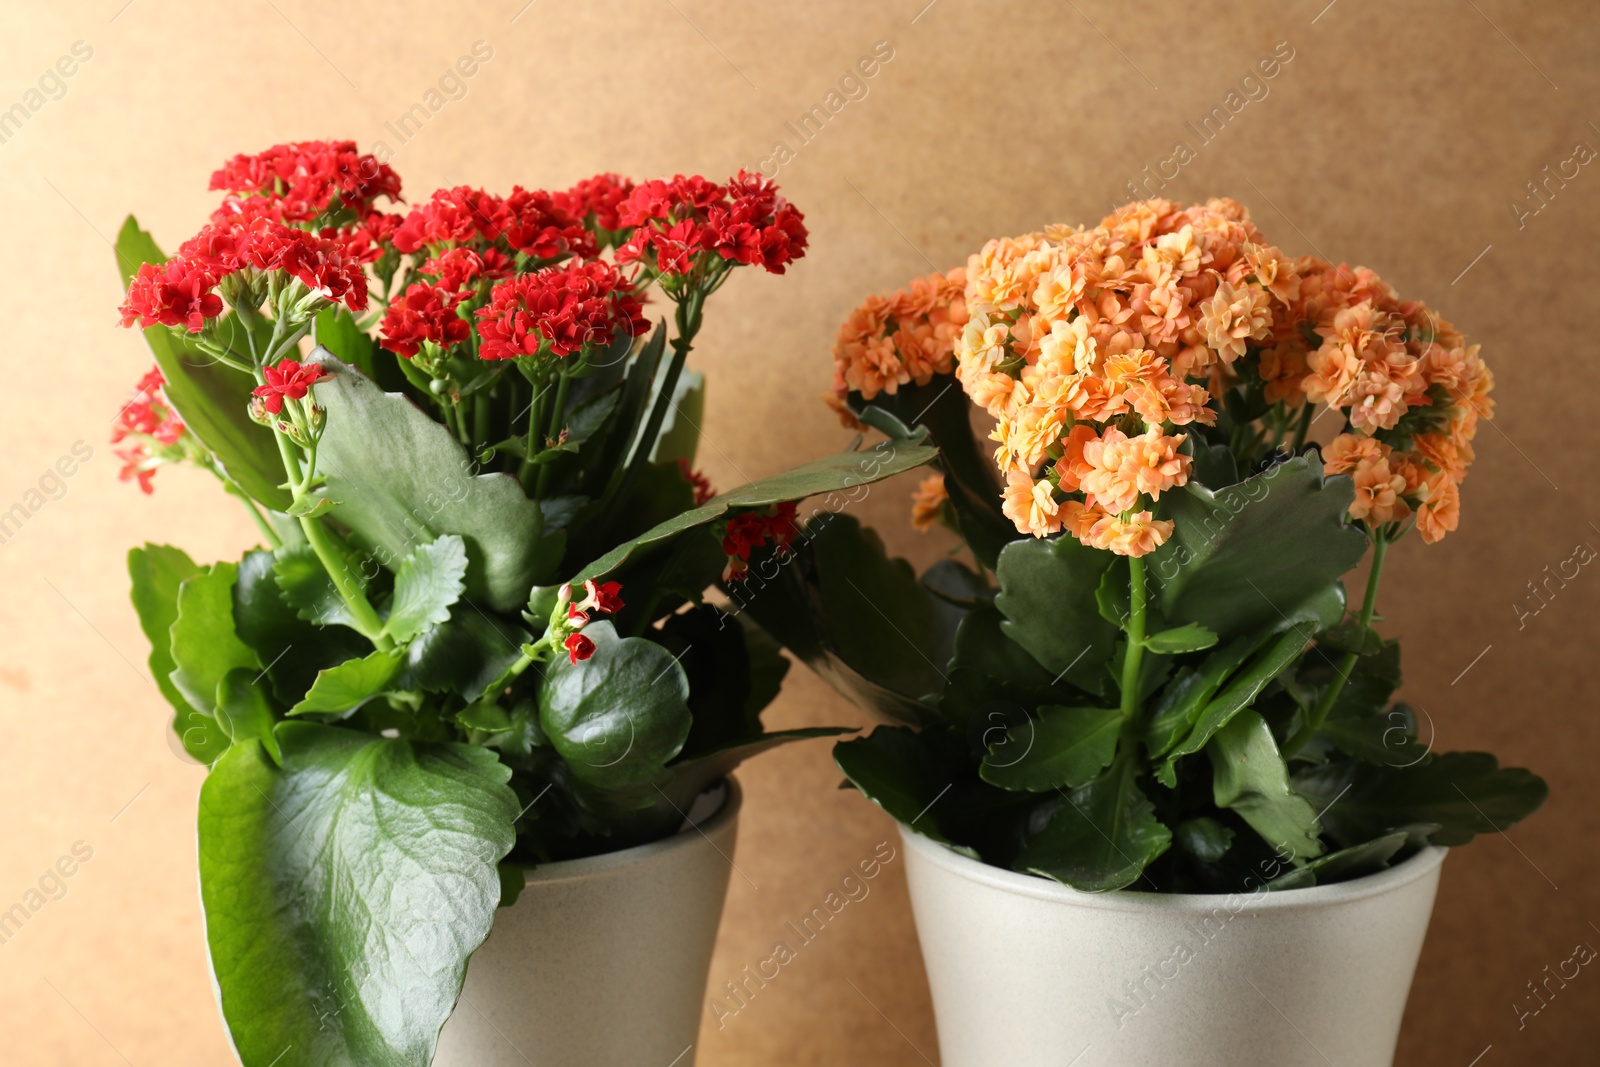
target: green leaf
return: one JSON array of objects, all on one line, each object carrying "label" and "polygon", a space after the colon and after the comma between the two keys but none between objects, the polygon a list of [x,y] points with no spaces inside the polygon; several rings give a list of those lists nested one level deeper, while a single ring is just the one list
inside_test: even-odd
[{"label": "green leaf", "polygon": [[454,692],[468,699],[486,696],[485,689],[505,673],[521,657],[521,646],[532,640],[533,635],[525,628],[500,618],[489,618],[470,605],[458,602],[447,621],[425,631],[407,647],[403,670],[391,687],[398,690],[420,689],[432,692]]},{"label": "green leaf", "polygon": [[515,724],[511,716],[497,704],[489,703],[475,703],[468,706],[456,715],[456,721],[463,727],[485,733],[501,733],[511,730]]},{"label": "green leaf", "polygon": [[574,664],[560,657],[546,669],[541,692],[540,722],[544,732],[578,779],[599,786],[627,784],[649,780],[680,752],[693,722],[687,703],[689,692],[685,671],[661,645],[638,637],[618,638],[608,621],[588,625],[583,632],[597,646],[590,658]]},{"label": "green leaf", "polygon": [[299,518],[310,518],[329,513],[338,506],[338,502],[330,499],[305,497],[292,503],[285,513],[292,517]]},{"label": "green leaf", "polygon": [[686,369],[681,372],[674,394],[672,405],[667,412],[657,439],[654,443],[649,456],[653,463],[675,463],[681,460],[693,466],[700,437],[700,427],[703,423],[706,386],[704,374]]},{"label": "green leaf", "polygon": [[1403,830],[1359,845],[1352,846],[1312,860],[1304,866],[1286,872],[1268,883],[1269,889],[1307,888],[1316,885],[1325,885],[1373,874],[1388,867],[1391,859],[1407,845],[1409,834]]},{"label": "green leaf", "polygon": [[189,756],[208,765],[227,748],[228,740],[211,716],[195,709],[177,688],[170,677],[175,667],[171,652],[171,627],[177,616],[177,600],[181,582],[203,570],[179,548],[147,544],[129,551],[128,564],[132,587],[131,598],[144,633],[152,646],[148,662],[155,684],[174,710],[173,729]]},{"label": "green leaf", "polygon": [[869,735],[837,743],[833,749],[834,762],[860,792],[902,825],[977,859],[975,851],[954,845],[943,828],[943,814],[938,804],[958,776],[967,774],[959,755],[939,749],[933,736],[918,733],[906,727],[880,726]]},{"label": "green leaf", "polygon": [[1438,755],[1409,767],[1376,766],[1354,759],[1297,771],[1293,785],[1307,800],[1323,809],[1322,820],[1329,834],[1343,845],[1354,845],[1416,823],[1434,823],[1440,827],[1430,838],[1434,844],[1452,847],[1467,844],[1478,834],[1506,830],[1536,810],[1548,796],[1548,786],[1539,776],[1520,768],[1500,768],[1494,756],[1485,753],[1463,752]]},{"label": "green leaf", "polygon": [[1173,828],[1174,840],[1177,847],[1205,863],[1218,863],[1231,847],[1235,831],[1210,817],[1200,816],[1176,824]]},{"label": "green leaf", "polygon": [[270,702],[260,684],[260,676],[250,668],[235,668],[219,683],[216,695],[217,721],[236,745],[249,739],[261,742],[276,762],[281,762],[281,754],[273,731],[277,720]]},{"label": "green leaf", "polygon": [[305,697],[289,711],[294,716],[316,713],[346,716],[383,692],[399,670],[402,659],[402,653],[375,651],[363,658],[350,660],[319,672]]},{"label": "green leaf", "polygon": [[[255,383],[248,375],[218,363],[168,327],[157,325],[143,331],[165,381],[164,393],[187,427],[214,456],[229,478],[261,505],[281,513],[289,507],[293,497],[281,484],[286,477],[272,431],[250,420],[247,408]],[[164,263],[167,259],[131,214],[123,225],[116,242],[116,252],[124,286],[143,262]]]},{"label": "green leaf", "polygon": [[271,682],[271,691],[279,704],[290,707],[301,700],[313,682],[318,671],[366,654],[372,647],[368,640],[347,627],[320,627],[301,619],[285,598],[277,582],[274,553],[253,549],[241,559],[233,590],[233,617],[238,637],[255,651]]},{"label": "green leaf", "polygon": [[1119,630],[1100,616],[1097,594],[1103,575],[1116,557],[1087,547],[1068,535],[1051,540],[1025,540],[1012,542],[1000,553],[996,573],[1001,588],[994,605],[1007,617],[1002,630],[1055,676],[1062,676],[1086,692],[1100,692],[1103,665],[1110,659]]},{"label": "green leaf", "polygon": [[499,611],[519,608],[537,577],[539,510],[512,475],[475,473],[468,455],[450,431],[399,393],[386,393],[361,374],[320,348],[311,356],[333,375],[316,386],[317,402],[327,409],[327,426],[318,449],[318,470],[326,479],[325,496],[340,503],[338,519],[380,558],[391,562],[406,559],[415,548],[451,533],[465,541],[469,563],[466,578],[467,595]]},{"label": "green leaf", "polygon": [[689,530],[717,521],[734,508],[759,508],[869,484],[927,463],[938,453],[932,447],[899,445],[886,441],[872,449],[816,459],[779,474],[753,482],[716,497],[700,507],[682,513],[621,544],[582,569],[572,582],[601,578],[630,561]]},{"label": "green leaf", "polygon": [[[294,609],[300,619],[321,626],[341,625],[355,629],[355,621],[319,558],[308,544],[287,545],[277,551],[273,568],[276,581],[285,601]],[[358,585],[365,585],[358,573],[350,572]]]},{"label": "green leaf", "polygon": [[276,728],[284,763],[279,770],[254,742],[237,745],[217,763],[201,788],[199,819],[200,881],[211,960],[224,1016],[242,1062],[266,1067],[292,1049],[292,1062],[307,1067],[425,1067],[433,1056],[439,1031],[456,1004],[468,957],[489,933],[500,892],[497,864],[512,848],[518,804],[507,783],[509,772],[488,749],[464,745],[433,745],[378,738],[317,724],[288,722]]},{"label": "green leaf", "polygon": [[1290,786],[1287,768],[1266,720],[1253,711],[1242,711],[1217,732],[1207,751],[1213,767],[1213,799],[1218,806],[1236,811],[1281,857],[1287,849],[1290,858],[1303,861],[1323,854],[1317,811]]},{"label": "green leaf", "polygon": [[1196,623],[1190,623],[1183,626],[1166,630],[1147,636],[1142,643],[1145,648],[1153,652],[1168,654],[1179,654],[1200,651],[1215,646],[1218,641],[1218,635],[1209,629]]},{"label": "green leaf", "polygon": [[239,565],[229,562],[219,562],[185,579],[180,586],[177,598],[177,616],[171,627],[172,682],[192,707],[207,713],[214,712],[219,687],[230,670],[241,667],[259,672],[263,666],[253,650],[239,639],[234,627],[232,591]]},{"label": "green leaf", "polygon": [[1046,876],[1085,892],[1104,892],[1126,888],[1141,877],[1145,868],[1171,846],[1171,832],[1155,817],[1154,807],[1135,782],[1130,764],[1124,764],[1066,794],[1043,828],[1026,843],[1014,866],[1022,872]]},{"label": "green leaf", "polygon": [[430,543],[419,546],[401,565],[396,575],[392,605],[383,631],[401,644],[407,644],[425,630],[448,619],[451,609],[464,591],[468,561],[464,541],[457,535],[445,535]]},{"label": "green leaf", "polygon": [[1270,638],[1271,634],[1264,631],[1258,634],[1237,638],[1205,659],[1198,668],[1184,668],[1165,688],[1152,710],[1145,734],[1146,745],[1152,758],[1164,757],[1180,739],[1191,731],[1201,712],[1228,678]]},{"label": "green leaf", "polygon": [[980,777],[994,785],[1013,791],[1042,792],[1060,788],[1076,789],[1103,772],[1115,754],[1122,715],[1118,709],[1046,706],[1038,708],[1037,717],[1006,729],[1004,740],[991,743],[980,768]]},{"label": "green leaf", "polygon": [[1266,686],[1300,657],[1317,626],[1316,622],[1299,622],[1283,632],[1230,681],[1225,688],[1206,704],[1189,734],[1169,754],[1162,775],[1164,781],[1178,758],[1201,751],[1216,733],[1224,727],[1242,709],[1249,707]]},{"label": "green leaf", "polygon": [[1198,622],[1226,638],[1277,624],[1359,562],[1368,544],[1366,536],[1344,519],[1353,495],[1353,483],[1347,475],[1325,479],[1315,456],[1300,456],[1215,493],[1195,481],[1162,499],[1164,517],[1175,522],[1172,538],[1146,560],[1151,584],[1162,615],[1171,624]]},{"label": "green leaf", "polygon": [[370,379],[379,380],[375,358],[377,347],[372,338],[359,327],[351,313],[336,305],[325,309],[316,316],[314,322],[314,343],[324,348],[345,363],[355,367]]}]

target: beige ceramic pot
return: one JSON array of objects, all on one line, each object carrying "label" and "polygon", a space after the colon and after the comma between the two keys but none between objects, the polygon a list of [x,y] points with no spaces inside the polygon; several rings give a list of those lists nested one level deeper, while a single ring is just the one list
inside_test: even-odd
[{"label": "beige ceramic pot", "polygon": [[691,1067],[703,1008],[705,984],[731,869],[741,794],[729,778],[713,814],[668,839],[601,856],[545,865],[530,872],[518,902],[499,912],[489,938],[470,960],[462,996],[441,1034],[434,1067],[594,1067],[633,1064],[667,1067]]},{"label": "beige ceramic pot", "polygon": [[1389,870],[1357,880],[1314,888],[1228,895],[1090,894],[974,861],[903,827],[910,893],[934,1004],[943,1067],[1153,1067],[1390,1067],[1409,988],[1429,921],[1445,849],[1427,849]]}]

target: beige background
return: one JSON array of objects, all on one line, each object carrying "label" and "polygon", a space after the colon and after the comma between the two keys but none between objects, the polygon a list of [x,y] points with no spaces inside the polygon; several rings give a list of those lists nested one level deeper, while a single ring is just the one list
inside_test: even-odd
[{"label": "beige background", "polygon": [[[1588,166],[1521,224],[1510,202],[1581,143],[1600,147],[1596,13],[1592,4],[1346,0],[1199,5],[896,0],[765,5],[689,0],[443,4],[250,0],[230,5],[103,1],[6,7],[0,18],[0,110],[19,100],[80,39],[94,56],[0,148],[4,345],[2,511],[81,439],[95,454],[0,552],[0,910],[18,900],[79,840],[94,856],[0,953],[0,1061],[33,1065],[210,1065],[230,1062],[207,982],[193,864],[193,807],[202,772],[174,758],[125,588],[124,549],[146,539],[179,543],[200,559],[235,556],[253,540],[246,518],[196,472],[163,472],[153,499],[118,484],[106,426],[148,360],[139,337],[113,328],[119,291],[107,240],[130,209],[170,248],[196,229],[210,205],[207,176],[230,153],[313,136],[387,141],[414,199],[443,183],[562,185],[596,171],[725,173],[760,161],[877,41],[889,41],[894,57],[778,176],[812,226],[812,253],[784,279],[743,271],[718,299],[695,362],[712,376],[704,465],[723,487],[842,445],[845,437],[814,398],[829,383],[828,346],[836,323],[864,294],[958,262],[987,236],[1099,218],[1147,164],[1154,168],[1278,41],[1295,56],[1169,186],[1172,197],[1237,196],[1283,248],[1371,265],[1407,295],[1427,299],[1481,343],[1499,378],[1499,419],[1481,435],[1461,532],[1436,547],[1403,544],[1381,602],[1388,631],[1406,638],[1406,694],[1432,716],[1440,748],[1485,747],[1549,777],[1553,800],[1534,821],[1451,857],[1407,1016],[1399,1063],[1453,1066],[1592,1061],[1600,1030],[1600,976],[1584,972],[1520,1030],[1511,1004],[1581,941],[1597,945],[1595,616],[1600,576],[1588,567],[1520,625],[1517,604],[1582,541],[1599,550],[1593,348],[1600,174]],[[931,1064],[937,1047],[899,860],[745,1010],[702,1033],[701,1064]],[[823,743],[766,756],[742,772],[749,799],[712,985],[736,976],[892,831],[884,817],[838,784]],[[479,39],[494,58],[405,145],[387,131]],[[861,721],[855,711],[801,670],[768,717],[777,726]],[[921,563],[943,548],[905,529],[903,485],[880,489],[859,510]]]}]

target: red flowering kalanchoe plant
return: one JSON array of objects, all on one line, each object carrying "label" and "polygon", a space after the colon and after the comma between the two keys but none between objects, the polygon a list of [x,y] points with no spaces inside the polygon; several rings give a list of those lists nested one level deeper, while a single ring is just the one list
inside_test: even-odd
[{"label": "red flowering kalanchoe plant", "polygon": [[[128,288],[121,321],[142,327],[158,364],[116,421],[127,477],[148,491],[156,467],[185,458],[211,471],[245,504],[263,543],[239,560],[200,565],[174,547],[147,545],[130,554],[135,601],[184,752],[211,768],[200,798],[199,847],[208,939],[224,1018],[246,1067],[268,1067],[293,1047],[295,1062],[427,1063],[469,957],[532,864],[629,847],[673,833],[696,798],[757,749],[827,731],[762,732],[753,712],[772,698],[785,661],[705,599],[728,559],[791,538],[796,500],[893,474],[932,457],[927,447],[878,457],[835,456],[718,496],[694,467],[705,381],[685,366],[708,296],[742,263],[782,272],[806,247],[801,216],[762,180],[634,182],[605,173],[562,191],[442,189],[402,216],[398,175],[348,142],[304,142],[232,158],[212,179],[223,203],[170,258],[130,218],[116,246]],[[371,955],[370,931],[438,947],[425,958]],[[675,306],[676,331],[650,330],[645,308],[653,290]],[[422,914],[407,901],[444,883],[450,898]],[[678,230],[682,255],[656,235]]]}]

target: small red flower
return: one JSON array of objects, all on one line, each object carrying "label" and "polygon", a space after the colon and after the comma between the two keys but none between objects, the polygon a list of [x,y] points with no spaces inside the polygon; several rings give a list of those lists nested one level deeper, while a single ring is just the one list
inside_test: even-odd
[{"label": "small red flower", "polygon": [[153,494],[153,479],[155,472],[155,467],[147,462],[151,457],[149,449],[142,445],[137,445],[127,449],[117,450],[116,455],[123,460],[123,465],[119,472],[119,480],[124,482],[137,481],[142,492],[147,495]]},{"label": "small red flower", "polygon": [[703,473],[692,469],[688,461],[680,458],[677,462],[680,470],[692,487],[694,503],[696,507],[704,504],[716,496],[716,492],[709,480]]},{"label": "small red flower", "polygon": [[470,333],[470,324],[458,316],[455,309],[464,295],[449,290],[441,283],[438,287],[420,281],[409,286],[402,298],[389,306],[380,325],[380,334],[383,347],[406,358],[415,357],[423,342],[432,342],[446,348],[466,341]]},{"label": "small red flower", "polygon": [[752,550],[770,542],[776,552],[780,554],[789,548],[799,531],[794,521],[798,507],[793,501],[776,504],[771,514],[748,512],[736,515],[728,521],[722,543],[723,550],[728,559],[723,580],[742,579],[748,568],[748,560]]},{"label": "small red flower", "polygon": [[625,606],[620,594],[621,584],[617,580],[598,584],[591,580],[585,580],[584,587],[586,598],[581,604],[581,608],[597,610],[603,614],[614,614]]},{"label": "small red flower", "polygon": [[528,191],[517,185],[504,203],[509,217],[504,234],[511,248],[539,259],[553,259],[570,254],[588,258],[599,252],[593,236],[583,225],[582,216],[574,213],[566,199],[542,190]]},{"label": "small red flower", "polygon": [[594,642],[580,633],[575,633],[568,636],[563,645],[569,656],[569,662],[574,665],[581,661],[588,659],[594,652],[596,647]]},{"label": "small red flower", "polygon": [[312,386],[327,374],[322,365],[311,363],[303,364],[286,359],[274,367],[269,367],[264,370],[265,383],[252,391],[252,395],[263,398],[263,407],[266,412],[276,415],[281,412],[285,400],[302,400]]},{"label": "small red flower", "polygon": [[576,603],[569,603],[568,607],[567,618],[569,622],[576,623],[580,625],[585,624],[589,621],[589,615]]}]

